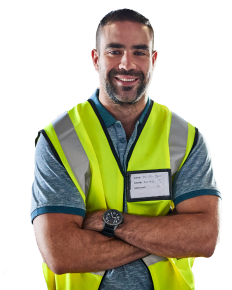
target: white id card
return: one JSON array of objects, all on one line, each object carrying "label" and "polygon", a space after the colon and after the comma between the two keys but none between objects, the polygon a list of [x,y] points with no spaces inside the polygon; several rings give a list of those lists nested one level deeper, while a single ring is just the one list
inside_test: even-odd
[{"label": "white id card", "polygon": [[160,200],[164,200],[171,199],[172,195],[171,194],[171,169],[161,169],[159,170],[139,171],[131,172],[127,172],[128,176],[127,185],[127,201],[137,201]]}]

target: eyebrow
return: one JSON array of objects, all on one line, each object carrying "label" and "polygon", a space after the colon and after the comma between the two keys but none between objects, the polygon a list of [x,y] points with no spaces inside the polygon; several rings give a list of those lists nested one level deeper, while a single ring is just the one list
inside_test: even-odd
[{"label": "eyebrow", "polygon": [[[112,48],[126,48],[126,46],[122,44],[118,43],[110,43],[106,45],[105,49]],[[148,50],[149,52],[149,47],[145,44],[140,44],[138,45],[134,45],[130,47],[133,49],[137,49]]]}]

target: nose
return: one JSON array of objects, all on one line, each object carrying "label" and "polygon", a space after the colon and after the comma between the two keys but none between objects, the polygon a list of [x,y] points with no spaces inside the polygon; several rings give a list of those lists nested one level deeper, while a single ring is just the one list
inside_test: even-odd
[{"label": "nose", "polygon": [[121,59],[119,66],[119,69],[123,69],[127,70],[136,69],[136,66],[133,61],[133,57],[129,52],[125,51],[124,52]]}]

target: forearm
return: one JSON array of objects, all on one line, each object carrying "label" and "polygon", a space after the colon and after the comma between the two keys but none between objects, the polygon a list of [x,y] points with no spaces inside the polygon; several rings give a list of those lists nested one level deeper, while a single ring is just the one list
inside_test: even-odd
[{"label": "forearm", "polygon": [[58,274],[69,273],[95,272],[115,268],[123,265],[148,255],[145,251],[131,245],[119,239],[106,237],[100,233],[92,231],[80,229],[73,225],[73,226],[65,230],[64,235],[56,237],[57,242],[52,241],[53,253],[54,251],[53,262],[54,267],[52,270]]},{"label": "forearm", "polygon": [[209,226],[209,222],[203,213],[198,213],[194,214],[180,214],[161,217],[149,217],[129,215],[124,215],[124,222],[123,226],[115,230],[115,236],[130,244],[140,248],[150,253],[165,257],[172,257],[179,258],[188,257],[211,256],[215,245],[211,234],[213,225]]}]

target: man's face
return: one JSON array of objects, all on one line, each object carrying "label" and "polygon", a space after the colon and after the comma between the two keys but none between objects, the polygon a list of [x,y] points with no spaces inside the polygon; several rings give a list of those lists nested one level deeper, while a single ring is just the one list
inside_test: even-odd
[{"label": "man's face", "polygon": [[[102,32],[100,42],[100,57],[98,56],[95,59],[97,66],[95,66],[99,73],[100,83],[100,89],[103,89],[114,102],[120,104],[133,104],[140,100],[145,94],[151,79],[157,53],[152,51],[152,38],[148,27],[139,23],[123,21],[104,26]],[[94,56],[98,55],[96,51]]]}]

